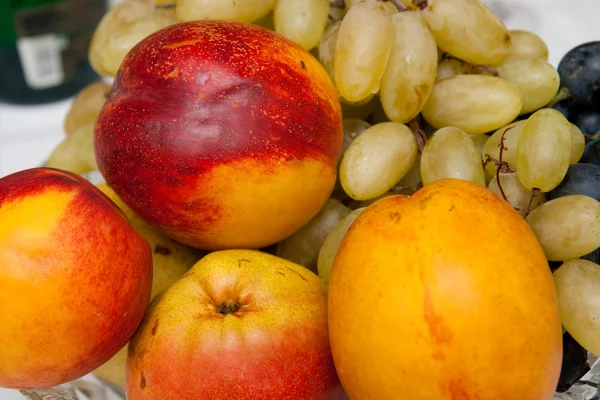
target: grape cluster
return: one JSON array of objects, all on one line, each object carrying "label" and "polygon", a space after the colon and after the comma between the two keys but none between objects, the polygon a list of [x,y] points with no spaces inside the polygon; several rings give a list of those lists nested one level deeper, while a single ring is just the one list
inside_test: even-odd
[{"label": "grape cluster", "polygon": [[[565,54],[557,69],[548,62],[548,47],[537,34],[523,30],[508,30],[501,20],[478,0],[227,0],[125,0],[106,15],[94,33],[89,56],[94,69],[103,75],[114,76],[127,52],[144,37],[172,23],[202,19],[225,19],[249,22],[271,29],[310,51],[323,65],[339,92],[344,121],[344,142],[337,183],[330,200],[310,223],[275,246],[275,254],[310,268],[327,281],[338,248],[347,230],[363,209],[381,197],[399,194],[411,195],[421,187],[442,178],[465,179],[486,187],[510,204],[529,223],[553,268],[563,323],[568,335],[565,345],[564,372],[558,389],[565,390],[586,370],[585,351],[600,355],[600,275],[600,124],[600,42],[584,43]],[[104,102],[99,99],[88,102],[74,102],[71,114],[86,113],[92,120]],[[89,129],[89,118],[82,129]]]}]

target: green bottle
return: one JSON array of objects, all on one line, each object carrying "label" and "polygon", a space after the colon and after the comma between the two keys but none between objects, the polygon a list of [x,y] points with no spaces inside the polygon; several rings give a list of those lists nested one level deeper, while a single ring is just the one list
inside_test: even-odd
[{"label": "green bottle", "polygon": [[0,0],[0,101],[16,104],[37,104],[60,100],[74,95],[85,86],[100,79],[88,63],[88,51],[90,40],[95,28],[107,10],[107,0]]}]

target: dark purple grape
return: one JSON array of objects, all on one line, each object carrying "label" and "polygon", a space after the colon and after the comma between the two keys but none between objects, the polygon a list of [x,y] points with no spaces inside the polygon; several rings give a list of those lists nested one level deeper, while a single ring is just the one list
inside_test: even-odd
[{"label": "dark purple grape", "polygon": [[563,335],[563,355],[561,371],[556,391],[560,393],[566,392],[573,384],[579,380],[591,369],[587,361],[587,351],[573,339],[569,333],[565,332]]},{"label": "dark purple grape", "polygon": [[554,104],[552,107],[553,108],[560,112],[561,112],[570,122],[572,117],[573,111],[572,103],[573,105],[573,103],[571,99],[564,99]]},{"label": "dark purple grape", "polygon": [[553,272],[559,268],[563,263],[563,261],[548,261],[548,262],[551,272]]},{"label": "dark purple grape", "polygon": [[600,246],[599,248],[592,252],[584,256],[580,257],[580,258],[593,262],[597,264],[600,264]]},{"label": "dark purple grape", "polygon": [[579,111],[574,117],[572,122],[586,135],[591,136],[600,131],[600,109],[585,109]]},{"label": "dark purple grape", "polygon": [[592,164],[600,166],[600,139],[597,139],[590,141],[586,144],[583,155],[578,163],[585,163]]},{"label": "dark purple grape", "polygon": [[553,199],[569,195],[584,195],[595,198],[596,200],[600,201],[600,166],[598,165],[583,163],[571,164],[562,182],[554,189],[547,193],[548,199]]},{"label": "dark purple grape", "polygon": [[589,42],[580,45],[572,49],[564,55],[559,64],[558,69],[561,85],[567,88],[576,102],[588,106],[595,106],[600,105],[600,42]]}]

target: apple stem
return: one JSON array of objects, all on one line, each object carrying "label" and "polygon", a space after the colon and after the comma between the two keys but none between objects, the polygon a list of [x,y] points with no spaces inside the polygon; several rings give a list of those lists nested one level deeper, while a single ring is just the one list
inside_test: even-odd
[{"label": "apple stem", "polygon": [[221,303],[216,309],[217,312],[223,315],[226,315],[233,314],[241,309],[241,306],[238,301],[234,300],[229,300],[229,301]]}]

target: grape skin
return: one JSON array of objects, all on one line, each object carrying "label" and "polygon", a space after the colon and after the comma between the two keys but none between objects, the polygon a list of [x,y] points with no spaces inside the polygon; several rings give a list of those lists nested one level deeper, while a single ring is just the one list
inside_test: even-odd
[{"label": "grape skin", "polygon": [[586,106],[596,106],[600,105],[600,41],[580,44],[565,54],[559,63],[558,70],[560,77],[561,84],[569,90],[576,102]]},{"label": "grape skin", "polygon": [[572,150],[572,140],[571,125],[561,113],[553,109],[547,108],[538,111],[528,118],[524,125],[517,144],[516,169],[521,183],[529,189],[537,188],[543,192],[547,192],[553,189],[561,182],[567,171],[570,162]]},{"label": "grape skin", "polygon": [[[520,121],[514,122],[495,131],[484,144],[482,157],[484,162],[486,162],[488,156],[489,156],[499,161],[500,155],[500,142],[503,136],[504,138],[504,147],[502,157],[502,161],[507,163],[511,169],[516,169],[516,163],[517,145],[525,123],[525,119]],[[486,172],[489,176],[493,176],[496,174],[497,166],[495,163],[490,161],[485,166]]]},{"label": "grape skin", "polygon": [[549,201],[536,208],[528,215],[526,219],[541,245],[549,261],[560,261],[569,260],[583,256],[600,247],[600,202],[591,197],[580,195],[567,195]]},{"label": "grape skin", "polygon": [[277,0],[274,7],[274,23],[275,31],[293,41],[308,50],[312,49],[318,45],[324,33],[325,28],[327,24],[329,11],[329,0],[305,0],[301,1],[293,0]]},{"label": "grape skin", "polygon": [[541,108],[550,102],[558,91],[560,83],[558,73],[554,67],[545,60],[538,58],[510,58],[495,66],[498,73],[499,77],[515,84],[523,96],[523,105],[519,114],[521,115],[530,113]]},{"label": "grape skin", "polygon": [[574,259],[563,263],[553,274],[555,283],[562,324],[572,337],[587,350],[594,354],[600,354],[600,300],[598,288],[600,284],[600,269],[598,265],[586,260]]},{"label": "grape skin", "polygon": [[478,0],[435,0],[434,5],[420,11],[436,38],[438,47],[443,51],[455,57],[475,65],[486,65],[499,63],[509,56],[511,44],[511,36],[502,21]]},{"label": "grape skin", "polygon": [[367,200],[378,196],[390,190],[410,169],[415,161],[418,149],[415,137],[408,127],[402,124],[394,122],[386,122],[369,127],[356,138],[344,154],[340,166],[340,181],[345,192],[355,200]]},{"label": "grape skin", "polygon": [[352,224],[365,208],[365,207],[354,210],[343,218],[329,233],[325,239],[319,251],[317,263],[318,275],[326,282],[328,282],[337,252],[342,241],[346,233]]},{"label": "grape skin", "polygon": [[343,20],[339,30],[334,58],[334,76],[336,85],[341,96],[349,102],[360,102],[379,91],[380,82],[385,70],[392,47],[393,41],[388,39],[394,36],[394,26],[384,6],[380,2],[369,0],[358,4],[349,9]]},{"label": "grape skin", "polygon": [[518,116],[523,104],[523,98],[517,87],[509,82],[497,77],[480,75],[458,75],[436,82],[429,98],[422,111],[422,115],[427,122],[437,129],[449,126],[457,127],[469,134],[483,134],[497,129],[508,124]]},{"label": "grape skin", "polygon": [[511,37],[511,45],[509,58],[521,58],[519,57],[537,58],[548,61],[549,51],[547,46],[543,39],[533,32],[525,30],[510,30],[509,33]]},{"label": "grape skin", "polygon": [[395,31],[393,46],[386,68],[381,81],[380,98],[383,109],[390,120],[402,123],[406,123],[413,119],[420,113],[432,90],[437,76],[437,59],[438,53],[435,38],[423,21],[419,13],[411,12],[403,12],[391,16]]},{"label": "grape skin", "polygon": [[481,160],[481,156],[470,137],[460,129],[453,127],[447,127],[436,131],[433,135],[427,142],[422,152],[420,166],[423,185],[427,185],[437,180],[447,178],[454,178],[468,180],[476,183],[485,186],[485,176]]},{"label": "grape skin", "polygon": [[319,251],[325,239],[331,230],[345,217],[352,211],[336,199],[329,199],[316,216],[311,219],[307,224],[285,239],[278,243],[276,250],[276,255],[280,257],[304,266],[315,272],[317,271],[317,260]]},{"label": "grape skin", "polygon": [[94,124],[100,111],[106,100],[112,86],[106,82],[100,81],[88,85],[77,94],[73,100],[64,120],[64,129],[67,136],[71,135],[80,129],[90,124]]}]

